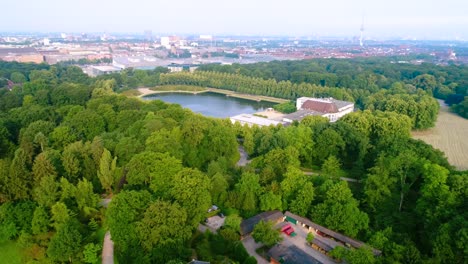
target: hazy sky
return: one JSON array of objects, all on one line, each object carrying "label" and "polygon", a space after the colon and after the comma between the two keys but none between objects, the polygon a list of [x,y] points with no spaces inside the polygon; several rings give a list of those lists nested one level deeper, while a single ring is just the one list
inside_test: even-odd
[{"label": "hazy sky", "polygon": [[174,34],[179,33],[214,34],[287,35],[297,36],[302,35],[344,35],[349,36],[358,35],[364,13],[364,27],[367,36],[393,36],[427,38],[458,38],[468,39],[468,0],[323,0],[319,1],[315,0],[237,0],[233,1],[211,0],[2,0],[0,20],[0,32],[19,31],[63,32],[142,32],[149,29],[156,33]]}]

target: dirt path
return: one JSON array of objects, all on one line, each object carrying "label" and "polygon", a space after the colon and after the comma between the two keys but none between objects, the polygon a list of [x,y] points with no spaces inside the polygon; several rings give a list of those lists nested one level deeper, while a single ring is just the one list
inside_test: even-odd
[{"label": "dirt path", "polygon": [[240,155],[240,159],[239,160],[236,164],[236,166],[242,167],[247,165],[247,164],[251,162],[251,160],[248,160],[248,155],[245,150],[243,146],[239,146],[238,149]]},{"label": "dirt path", "polygon": [[468,120],[450,112],[447,106],[440,100],[441,107],[435,127],[426,131],[416,131],[411,133],[414,138],[422,140],[445,153],[449,162],[459,170],[468,170]]},{"label": "dirt path", "polygon": [[111,241],[111,236],[109,231],[107,231],[104,238],[103,248],[102,255],[102,263],[105,264],[112,264],[114,263],[114,259],[113,254],[114,244],[112,240]]},{"label": "dirt path", "polygon": [[[103,243],[102,256],[102,263],[105,264],[113,264],[114,262],[114,257],[113,253],[114,245],[113,241],[111,240],[111,236],[109,231],[107,231],[105,235]],[[106,199],[101,199],[100,205],[106,208],[107,208],[112,199],[110,198]]]},{"label": "dirt path", "polygon": [[149,89],[150,88],[139,88],[137,89],[140,93],[141,94],[137,97],[142,97],[148,95],[158,93],[154,91]]},{"label": "dirt path", "polygon": [[[359,180],[345,177],[340,177],[340,181],[341,180],[349,182],[354,182],[358,183],[360,182]],[[305,175],[316,176],[320,175],[319,174],[315,172],[305,171],[303,171]]]}]

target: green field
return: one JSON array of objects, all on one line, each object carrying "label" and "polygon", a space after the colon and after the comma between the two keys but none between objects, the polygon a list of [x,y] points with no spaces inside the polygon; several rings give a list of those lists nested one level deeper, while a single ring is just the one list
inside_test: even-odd
[{"label": "green field", "polygon": [[21,251],[19,247],[16,242],[12,241],[7,241],[9,242],[1,243],[0,246],[0,263],[11,264],[21,263]]}]

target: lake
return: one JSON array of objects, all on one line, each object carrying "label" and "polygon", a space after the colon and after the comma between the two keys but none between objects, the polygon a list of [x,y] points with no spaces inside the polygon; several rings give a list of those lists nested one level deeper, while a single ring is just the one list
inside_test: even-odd
[{"label": "lake", "polygon": [[165,102],[178,104],[185,108],[191,109],[194,113],[199,113],[206,116],[221,118],[225,118],[245,113],[252,114],[256,112],[262,111],[276,104],[276,103],[261,101],[260,102],[237,98],[231,97],[221,94],[209,92],[196,94],[180,93],[164,93],[149,95],[142,98],[146,100],[161,100]]}]

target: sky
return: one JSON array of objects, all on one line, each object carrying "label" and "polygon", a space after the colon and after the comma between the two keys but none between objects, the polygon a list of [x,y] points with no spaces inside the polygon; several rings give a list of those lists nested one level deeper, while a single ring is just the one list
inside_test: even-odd
[{"label": "sky", "polygon": [[0,32],[76,32],[141,33],[145,30],[151,30],[156,34],[205,34],[218,35],[222,34],[267,36],[272,35],[305,36],[358,36],[363,19],[365,37],[397,37],[423,39],[459,39],[468,40],[468,0],[320,0],[237,0],[233,1],[213,0],[2,0],[0,20]]}]

